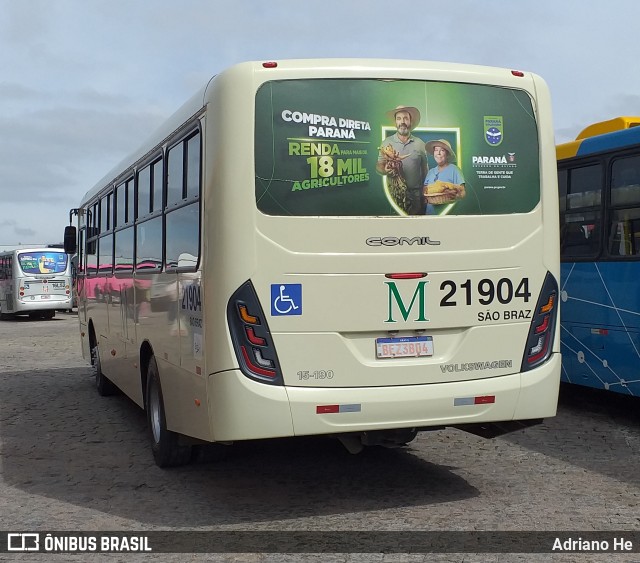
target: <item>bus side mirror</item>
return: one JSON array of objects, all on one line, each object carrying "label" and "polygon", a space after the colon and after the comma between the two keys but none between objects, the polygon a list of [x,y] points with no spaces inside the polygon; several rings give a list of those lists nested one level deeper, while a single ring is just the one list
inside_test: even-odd
[{"label": "bus side mirror", "polygon": [[65,253],[70,254],[75,254],[77,250],[77,238],[76,227],[70,225],[65,227],[64,236],[64,249]]}]

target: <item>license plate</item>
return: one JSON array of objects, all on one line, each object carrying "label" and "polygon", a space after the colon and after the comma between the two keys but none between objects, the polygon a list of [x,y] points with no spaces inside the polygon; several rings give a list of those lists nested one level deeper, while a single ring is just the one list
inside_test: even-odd
[{"label": "license plate", "polygon": [[41,295],[41,299],[50,299],[51,296],[49,295]]},{"label": "license plate", "polygon": [[433,338],[429,336],[416,336],[414,337],[382,338],[376,338],[376,355],[377,359],[397,358],[420,357],[433,356]]}]

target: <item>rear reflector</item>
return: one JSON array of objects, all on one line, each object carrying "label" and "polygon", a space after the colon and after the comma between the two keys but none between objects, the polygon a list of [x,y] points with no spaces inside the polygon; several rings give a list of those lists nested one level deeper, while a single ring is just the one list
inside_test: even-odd
[{"label": "rear reflector", "polygon": [[474,398],[474,404],[491,404],[495,403],[495,396],[478,396]]},{"label": "rear reflector", "polygon": [[344,413],[355,412],[361,412],[361,404],[345,404],[341,405],[320,405],[316,407],[316,414]]},{"label": "rear reflector", "polygon": [[317,406],[316,409],[316,414],[338,413],[339,411],[339,405],[323,405],[321,406]]},{"label": "rear reflector", "polygon": [[486,396],[464,397],[454,398],[454,406],[464,406],[486,404],[495,404],[495,396],[491,395],[490,396]]}]

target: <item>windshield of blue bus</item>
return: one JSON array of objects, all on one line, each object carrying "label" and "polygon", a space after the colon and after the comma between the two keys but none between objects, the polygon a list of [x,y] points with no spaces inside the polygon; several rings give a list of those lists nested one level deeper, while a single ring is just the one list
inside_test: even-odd
[{"label": "windshield of blue bus", "polygon": [[40,251],[36,252],[24,252],[18,253],[18,261],[22,270],[25,274],[54,274],[63,273],[67,270],[68,257],[66,253],[58,251]]},{"label": "windshield of blue bus", "polygon": [[263,214],[286,216],[357,216],[474,215],[528,213],[540,202],[538,129],[530,95],[523,90],[480,84],[407,80],[335,79],[274,80],[263,84],[256,95],[255,142],[255,183],[257,207]]}]

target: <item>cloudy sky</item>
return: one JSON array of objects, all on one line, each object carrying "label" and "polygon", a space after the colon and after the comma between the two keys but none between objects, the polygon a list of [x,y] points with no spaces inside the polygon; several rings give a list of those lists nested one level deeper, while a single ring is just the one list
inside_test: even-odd
[{"label": "cloudy sky", "polygon": [[605,3],[580,0],[455,0],[451,2],[362,0],[269,0],[0,0],[0,249],[25,244],[60,242],[70,207],[75,207],[86,192],[214,74],[239,61],[294,58],[349,57],[407,58],[489,65],[532,71],[544,77],[551,89],[557,143],[571,140],[586,124],[620,115],[640,115],[640,73],[636,70],[640,49],[633,32],[640,9],[638,0],[609,0]]}]

